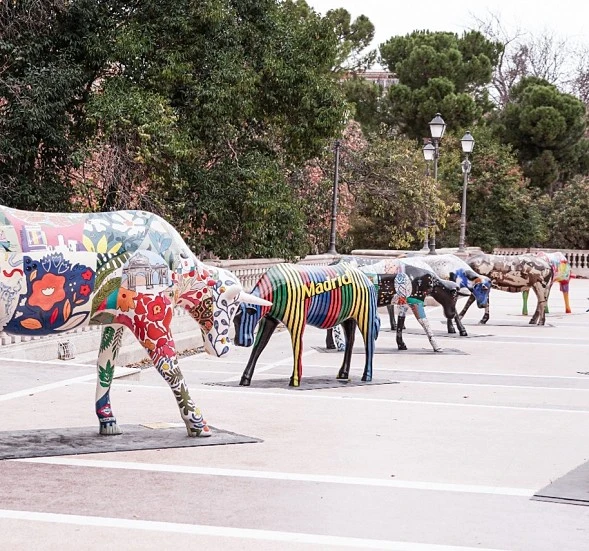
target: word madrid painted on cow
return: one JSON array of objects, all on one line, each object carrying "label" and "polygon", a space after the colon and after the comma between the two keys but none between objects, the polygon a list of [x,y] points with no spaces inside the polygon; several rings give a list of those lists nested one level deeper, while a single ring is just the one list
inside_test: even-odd
[{"label": "word madrid painted on cow", "polygon": [[331,291],[341,287],[352,283],[351,273],[347,270],[345,273],[336,277],[326,279],[325,281],[316,283],[311,281],[307,285],[303,287],[303,299],[310,298],[322,293]]}]

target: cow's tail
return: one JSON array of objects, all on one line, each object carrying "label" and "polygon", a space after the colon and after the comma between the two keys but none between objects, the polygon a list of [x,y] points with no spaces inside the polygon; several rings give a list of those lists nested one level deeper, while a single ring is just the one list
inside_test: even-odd
[{"label": "cow's tail", "polygon": [[378,314],[374,316],[373,325],[373,332],[375,340],[378,338],[379,333],[381,325],[381,321],[379,315],[378,317]]}]

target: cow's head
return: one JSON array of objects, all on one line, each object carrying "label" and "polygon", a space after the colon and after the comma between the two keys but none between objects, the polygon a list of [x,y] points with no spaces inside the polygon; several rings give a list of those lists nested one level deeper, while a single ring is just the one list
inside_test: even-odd
[{"label": "cow's head", "polygon": [[488,277],[484,276],[479,276],[479,277],[471,281],[470,290],[476,301],[478,308],[485,308],[488,304],[490,291],[492,286],[491,281]]},{"label": "cow's head", "polygon": [[252,346],[254,342],[254,331],[261,317],[261,306],[257,305],[250,305],[243,303],[241,303],[234,318],[235,338],[235,343],[237,346],[248,347]]},{"label": "cow's head", "polygon": [[[241,303],[256,304],[270,306],[271,302],[245,292],[241,284],[235,275],[228,270],[205,267],[203,271],[206,281],[206,287],[201,285],[198,290],[192,289],[190,294],[185,292],[181,297],[184,301],[188,300],[192,303],[189,309],[189,313],[199,324],[201,328],[205,351],[211,355],[222,356],[229,352],[231,341],[229,333],[235,315]],[[194,300],[194,292],[198,300]]]},{"label": "cow's head", "polygon": [[460,288],[458,284],[451,281],[445,280],[435,277],[433,279],[431,295],[442,307],[446,318],[451,319],[456,316],[456,301],[460,293]]}]

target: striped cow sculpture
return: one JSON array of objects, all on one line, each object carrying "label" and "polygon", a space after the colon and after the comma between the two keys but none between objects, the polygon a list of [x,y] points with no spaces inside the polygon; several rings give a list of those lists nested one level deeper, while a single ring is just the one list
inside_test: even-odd
[{"label": "striped cow sculpture", "polygon": [[[545,325],[545,308],[553,279],[553,271],[549,262],[533,254],[513,255],[515,256],[493,255],[481,253],[467,258],[466,262],[475,272],[490,278],[494,289],[510,292],[520,292],[532,289],[537,297],[537,306],[529,324]],[[474,296],[470,296],[460,315],[464,316],[469,307],[475,300]],[[479,323],[485,324],[489,318],[489,308],[490,300],[485,307],[485,314]]]},{"label": "striped cow sculpture", "polygon": [[[376,291],[370,280],[359,270],[346,264],[331,266],[312,266],[289,264],[279,264],[269,269],[258,281],[251,293],[272,302],[272,306],[247,306],[242,303],[234,318],[235,332],[235,344],[241,346],[254,346],[240,383],[243,387],[250,385],[257,361],[279,323],[284,323],[291,335],[294,360],[294,366],[289,386],[299,387],[303,373],[302,358],[302,339],[306,324],[321,328],[329,328],[342,323],[346,337],[346,348],[342,365],[336,378],[348,380],[356,326],[364,338],[365,352],[365,364],[362,381],[372,381],[372,366],[375,343],[380,326],[380,319],[377,312]],[[259,322],[259,328],[254,344],[254,330]]]},{"label": "striped cow sculpture", "polygon": [[[542,251],[533,253],[533,254],[549,262],[553,271],[553,283],[559,282],[561,293],[562,291],[565,307],[565,313],[571,313],[569,298],[569,285],[571,277],[571,267],[565,255],[560,251],[548,253]],[[522,311],[522,315],[528,315],[528,308],[527,306],[529,291],[525,290],[522,294],[523,302]],[[544,312],[549,313],[547,303]]]},{"label": "striped cow sculpture", "polygon": [[191,397],[178,364],[175,346],[170,326],[174,307],[184,307],[201,328],[205,351],[220,357],[229,351],[229,329],[240,300],[249,300],[254,304],[271,304],[257,297],[247,296],[233,273],[205,265],[198,260],[175,229],[160,217],[144,211],[122,211],[88,214],[63,214],[21,211],[0,206],[0,238],[4,251],[0,257],[0,329],[10,334],[31,336],[58,335],[70,330],[91,325],[103,326],[97,365],[98,371],[95,408],[98,418],[100,435],[112,435],[122,433],[111,408],[110,391],[116,359],[120,348],[125,326],[133,333],[173,392],[189,436],[209,436],[211,432]]}]

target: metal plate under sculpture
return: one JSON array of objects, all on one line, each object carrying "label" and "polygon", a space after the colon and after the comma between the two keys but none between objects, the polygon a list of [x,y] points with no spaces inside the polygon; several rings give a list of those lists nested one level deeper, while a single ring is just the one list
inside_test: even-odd
[{"label": "metal plate under sculpture", "polygon": [[261,439],[238,434],[213,427],[212,435],[207,438],[187,438],[183,426],[157,425],[151,425],[155,427],[163,426],[165,428],[151,428],[141,425],[122,425],[123,434],[112,436],[99,436],[94,427],[49,429],[45,430],[11,431],[0,432],[0,459],[17,459],[81,454],[173,448],[262,442]]},{"label": "metal plate under sculpture", "polygon": [[[340,388],[360,386],[367,386],[390,384],[398,384],[398,381],[372,379],[370,382],[363,381],[359,378],[342,380],[326,376],[318,376],[314,377],[306,377],[301,380],[300,386],[295,387],[291,386],[287,388],[299,390],[311,390],[335,388]],[[253,380],[251,386],[253,388],[285,388],[283,376],[279,378]],[[225,382],[203,383],[212,386],[223,386],[236,387],[240,386],[239,381],[229,381]],[[364,353],[364,348],[361,352]]]},{"label": "metal plate under sculpture", "polygon": [[535,493],[531,500],[547,501],[560,503],[589,506],[589,462],[586,462],[558,479],[544,488]]}]

